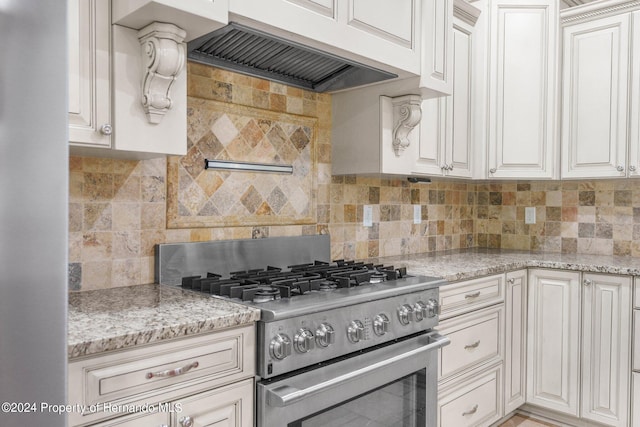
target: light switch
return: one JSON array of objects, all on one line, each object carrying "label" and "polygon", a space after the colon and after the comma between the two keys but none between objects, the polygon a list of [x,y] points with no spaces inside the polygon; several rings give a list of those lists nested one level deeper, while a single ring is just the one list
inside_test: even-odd
[{"label": "light switch", "polygon": [[370,205],[364,205],[363,208],[363,226],[368,227],[372,227],[373,223],[373,207]]},{"label": "light switch", "polygon": [[525,224],[535,224],[536,222],[536,208],[534,207],[525,207]]},{"label": "light switch", "polygon": [[421,222],[421,205],[414,205],[413,219],[413,223],[416,224],[420,224]]}]

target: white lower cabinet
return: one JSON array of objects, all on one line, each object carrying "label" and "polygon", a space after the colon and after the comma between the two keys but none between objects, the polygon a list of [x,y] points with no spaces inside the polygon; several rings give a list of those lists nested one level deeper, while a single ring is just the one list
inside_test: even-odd
[{"label": "white lower cabinet", "polygon": [[[511,302],[505,302],[505,285],[512,277],[514,282],[507,285],[506,296],[512,295],[517,280],[518,285],[526,284],[526,271],[494,275],[447,285],[440,289],[441,319],[438,330],[452,341],[449,345],[439,350],[438,373],[438,427],[490,426],[505,415],[505,390],[511,397],[514,393],[505,381],[505,364],[513,376],[521,379],[521,362],[513,363],[505,354],[519,354],[519,348],[505,350],[505,323],[514,322],[509,328],[524,327],[523,323],[505,318],[506,313],[514,318],[521,315],[521,304],[516,308],[507,307]],[[522,335],[524,330],[510,332],[515,337]],[[522,340],[516,338],[513,342],[518,348]]]},{"label": "white lower cabinet", "polygon": [[253,427],[255,356],[255,331],[252,325],[137,347],[74,359],[69,362],[68,403],[88,409],[82,412],[74,411],[69,414],[69,426],[131,427],[144,425],[181,427],[192,426],[224,426]]},{"label": "white lower cabinet", "polygon": [[530,270],[529,276],[527,372],[527,402],[578,417],[579,344],[581,292],[579,282],[580,273],[548,270]]},{"label": "white lower cabinet", "polygon": [[526,347],[527,315],[527,270],[506,273],[505,317],[505,351],[504,388],[504,408],[505,414],[512,412],[525,403],[526,391]]},{"label": "white lower cabinet", "polygon": [[633,389],[632,412],[632,427],[640,427],[640,373],[634,372],[632,375]]},{"label": "white lower cabinet", "polygon": [[529,273],[527,376],[527,403],[547,409],[612,426],[628,426],[631,321],[631,281],[630,277],[552,270],[532,269]]},{"label": "white lower cabinet", "polygon": [[584,299],[583,316],[582,360],[581,417],[609,425],[622,427],[628,425],[630,355],[631,341],[631,278],[598,274],[583,274]]},{"label": "white lower cabinet", "polygon": [[635,278],[633,322],[633,331],[632,338],[633,342],[632,383],[631,415],[632,419],[631,423],[632,427],[640,427],[640,278]]}]

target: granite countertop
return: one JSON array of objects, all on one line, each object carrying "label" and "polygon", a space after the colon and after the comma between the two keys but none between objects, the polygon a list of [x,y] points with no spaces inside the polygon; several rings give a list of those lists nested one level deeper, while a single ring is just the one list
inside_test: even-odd
[{"label": "granite countertop", "polygon": [[[68,337],[68,359],[160,341],[166,339],[250,324],[260,319],[260,310],[218,298],[205,296],[198,293],[167,285],[140,285],[127,287],[74,293],[69,294]],[[640,259],[629,257],[568,254],[488,249],[470,249],[376,258],[368,261],[407,267],[408,274],[442,277],[451,282],[468,279],[530,267],[550,268],[623,275],[640,275]]]},{"label": "granite countertop", "polygon": [[226,328],[251,324],[260,319],[260,310],[253,308],[168,285],[139,285],[127,287],[106,289],[69,294],[68,331],[68,359],[149,343],[157,342],[162,340]]},{"label": "granite countertop", "polygon": [[409,274],[442,277],[452,282],[511,271],[528,267],[551,268],[580,271],[624,275],[640,275],[640,259],[631,257],[552,253],[506,250],[484,249],[468,249],[422,254],[417,254],[378,258],[377,262],[406,266]]}]

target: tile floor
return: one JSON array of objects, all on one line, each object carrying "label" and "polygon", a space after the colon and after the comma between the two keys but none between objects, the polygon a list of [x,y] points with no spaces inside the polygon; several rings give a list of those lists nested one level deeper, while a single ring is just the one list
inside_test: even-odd
[{"label": "tile floor", "polygon": [[499,426],[500,427],[557,427],[556,425],[541,421],[532,419],[521,415],[514,415],[514,416]]}]

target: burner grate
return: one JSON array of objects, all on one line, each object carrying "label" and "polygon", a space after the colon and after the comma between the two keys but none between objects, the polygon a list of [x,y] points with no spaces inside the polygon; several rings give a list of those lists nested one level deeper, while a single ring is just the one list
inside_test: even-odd
[{"label": "burner grate", "polygon": [[407,276],[405,267],[397,269],[392,266],[376,265],[368,263],[344,260],[336,260],[331,263],[320,261],[289,266],[289,271],[284,271],[278,267],[268,266],[264,269],[254,269],[230,272],[230,278],[224,279],[219,274],[207,273],[207,277],[189,276],[182,278],[182,287],[216,295],[237,299],[244,301],[263,302],[284,298],[290,298],[307,294],[313,292],[328,292],[337,289],[361,286],[399,279]]}]

